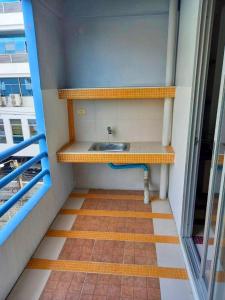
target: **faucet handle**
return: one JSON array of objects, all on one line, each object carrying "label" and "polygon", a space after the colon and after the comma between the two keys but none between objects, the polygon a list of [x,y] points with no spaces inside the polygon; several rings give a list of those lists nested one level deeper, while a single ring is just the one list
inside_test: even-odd
[{"label": "faucet handle", "polygon": [[108,134],[112,134],[113,132],[112,128],[110,127],[112,126],[108,126],[107,128],[107,132]]}]

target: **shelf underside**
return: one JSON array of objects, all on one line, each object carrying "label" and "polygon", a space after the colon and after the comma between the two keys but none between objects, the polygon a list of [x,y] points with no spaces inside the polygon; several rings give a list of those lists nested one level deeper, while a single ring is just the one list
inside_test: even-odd
[{"label": "shelf underside", "polygon": [[149,87],[115,88],[93,88],[71,89],[61,89],[58,91],[59,99],[76,100],[124,100],[135,99],[133,100],[145,99],[147,100],[156,99],[175,98],[176,90],[175,86],[170,86],[166,87]]}]

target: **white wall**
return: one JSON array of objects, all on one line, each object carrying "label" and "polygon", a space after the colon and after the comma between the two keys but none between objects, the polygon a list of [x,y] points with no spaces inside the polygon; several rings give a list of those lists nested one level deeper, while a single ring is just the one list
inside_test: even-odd
[{"label": "white wall", "polygon": [[[65,15],[67,19],[73,19],[77,16],[88,17],[111,16],[121,16],[130,14],[131,15],[136,15],[152,13],[156,14],[159,12],[168,12],[168,0],[139,0],[138,2],[135,0],[124,0],[120,1],[110,0],[104,1],[106,0],[95,0],[94,2],[91,0],[79,1],[81,0],[64,0],[65,10]],[[54,2],[61,2],[59,0]]]},{"label": "white wall", "polygon": [[[62,77],[63,71],[60,67],[61,61],[60,51],[59,47],[60,31],[56,32],[56,26],[61,29],[62,25],[55,15],[41,5],[39,1],[33,1],[36,25],[37,29],[37,37],[41,70],[42,88],[45,117],[46,132],[48,145],[51,175],[52,181],[52,187],[9,239],[0,249],[0,300],[5,299],[16,280],[23,270],[31,256],[59,210],[74,186],[75,182],[72,168],[70,165],[58,164],[56,161],[56,152],[62,145],[68,141],[67,111],[65,103],[58,101],[57,96],[58,79]],[[43,49],[41,45],[41,40],[43,43],[43,36],[48,39],[48,47]],[[51,78],[48,78],[48,74],[52,74]],[[45,68],[49,69],[47,74]],[[48,27],[48,32],[45,31]]]},{"label": "white wall", "polygon": [[[67,111],[66,107],[62,101],[57,101],[57,89],[47,90],[43,90],[43,98],[45,114],[46,135],[47,135],[52,186],[46,195],[41,200],[38,205],[34,208],[27,218],[24,220],[13,234],[0,249],[0,300],[4,300],[8,294],[26,265],[28,261],[43,237],[54,218],[75,185],[75,179],[71,165],[59,164],[56,160],[56,152],[62,145],[68,141],[67,116]],[[59,115],[62,119],[62,122],[59,122]]]},{"label": "white wall", "polygon": [[[78,164],[74,167],[76,178],[76,187],[81,188],[92,188],[115,189],[143,190],[144,186],[143,185],[143,170],[139,169],[121,170],[114,170],[110,169],[107,165],[103,164]],[[154,191],[159,189],[160,167],[152,165],[151,164],[150,169],[152,174],[151,178],[154,185]]]},{"label": "white wall", "polygon": [[179,232],[180,231],[181,225],[182,208],[185,200],[184,195],[185,166],[187,155],[187,144],[189,132],[190,118],[190,111],[192,99],[194,69],[195,67],[195,59],[197,35],[199,6],[200,0],[182,0],[181,2],[179,35],[178,42],[178,52],[176,72],[176,97],[174,103],[172,138],[172,143],[175,153],[175,165],[170,167],[169,194],[169,198],[177,226]]},{"label": "white wall", "polygon": [[67,77],[67,86],[72,87],[100,87],[104,86],[108,87],[123,86],[156,86],[164,84],[165,80],[167,39],[168,21],[168,13],[158,11],[158,14],[149,13],[149,15],[139,16],[84,18],[77,18],[70,20],[66,23],[65,34]]},{"label": "white wall", "polygon": [[[165,84],[166,61],[168,23],[168,0],[152,1],[142,0],[138,2],[125,0],[118,2],[97,0],[94,5],[89,1],[66,1],[64,14],[67,20],[64,25],[65,37],[64,41],[66,62],[66,87],[91,87],[140,86],[159,86]],[[115,133],[112,137],[111,141],[156,141],[161,142],[163,117],[163,102],[159,100],[145,101],[130,101],[76,101],[74,106],[75,116],[76,137],[77,141],[108,141],[106,127],[111,125]],[[111,170],[107,165],[74,165],[78,187],[102,188],[143,189],[143,172],[139,170]],[[152,169],[154,182],[159,185],[159,177],[160,167],[155,165]],[[85,115],[79,115],[79,109],[85,109]]]}]

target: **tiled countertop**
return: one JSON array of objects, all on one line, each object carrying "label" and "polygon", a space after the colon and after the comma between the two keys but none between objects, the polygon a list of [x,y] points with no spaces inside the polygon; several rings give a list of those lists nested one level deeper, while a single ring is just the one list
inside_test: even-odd
[{"label": "tiled countertop", "polygon": [[74,143],[70,143],[62,147],[57,153],[57,158],[59,162],[63,162],[92,163],[110,163],[108,162],[117,163],[141,163],[164,164],[170,164],[174,163],[175,155],[172,147],[166,147],[162,146],[160,142],[134,142],[130,143],[130,150],[126,152],[108,152],[88,151],[91,146],[94,142],[78,142]]},{"label": "tiled countertop", "polygon": [[[123,153],[168,153],[168,148],[163,146],[158,142],[132,142],[131,144],[130,142],[130,147],[129,151],[125,152],[122,152]],[[88,151],[91,146],[94,142],[77,142],[72,144],[71,144],[62,151],[65,153],[89,153],[87,154],[94,153],[92,154],[101,153],[105,153],[107,152],[97,151]],[[121,152],[117,152],[115,153],[120,154],[121,154]]]}]

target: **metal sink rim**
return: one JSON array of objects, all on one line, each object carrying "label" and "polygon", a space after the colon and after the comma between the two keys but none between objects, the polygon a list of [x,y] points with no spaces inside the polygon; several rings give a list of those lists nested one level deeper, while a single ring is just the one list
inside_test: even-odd
[{"label": "metal sink rim", "polygon": [[[96,142],[92,144],[88,151],[99,152],[125,152],[129,151],[130,147],[130,143],[116,142]],[[121,148],[115,147],[114,149],[113,146],[121,146]],[[107,148],[107,144],[109,147],[110,145],[112,146],[111,150],[108,146]],[[102,148],[101,150],[101,146],[103,146]],[[106,146],[105,148],[104,150],[104,146]]]}]

